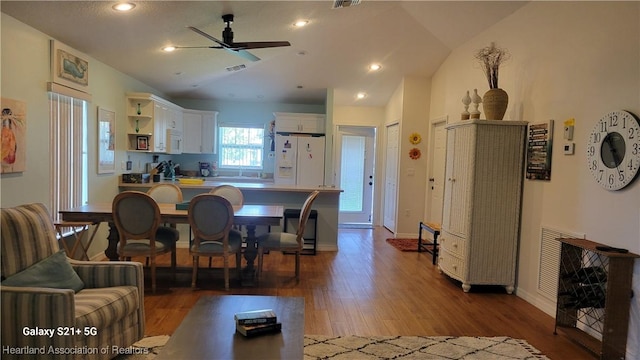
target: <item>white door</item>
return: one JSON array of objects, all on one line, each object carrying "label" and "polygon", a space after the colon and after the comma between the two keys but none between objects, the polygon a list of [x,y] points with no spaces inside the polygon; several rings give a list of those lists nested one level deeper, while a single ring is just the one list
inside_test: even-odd
[{"label": "white door", "polygon": [[385,180],[383,214],[383,226],[395,234],[397,207],[397,187],[399,152],[399,124],[395,124],[387,127],[386,132],[385,172],[384,176]]},{"label": "white door", "polygon": [[339,187],[344,190],[340,195],[339,224],[348,224],[371,225],[373,215],[372,211],[374,182],[375,138],[375,128],[369,127],[339,126],[337,133],[337,157],[341,161],[336,176],[339,182]]},{"label": "white door", "polygon": [[427,216],[425,220],[431,222],[442,223],[443,204],[445,177],[446,136],[445,121],[433,123],[432,131],[433,134],[432,139],[433,144],[431,162],[432,166],[431,171],[431,175],[428,182],[427,192],[430,196],[430,211],[426,212]]}]

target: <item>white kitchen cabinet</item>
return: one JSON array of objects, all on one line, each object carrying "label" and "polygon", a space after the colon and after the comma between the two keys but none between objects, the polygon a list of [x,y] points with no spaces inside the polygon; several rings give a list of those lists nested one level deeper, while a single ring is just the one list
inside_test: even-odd
[{"label": "white kitchen cabinet", "polygon": [[439,238],[440,246],[438,262],[440,270],[447,275],[462,282],[463,291],[468,292],[472,285],[503,285],[510,295],[514,290],[521,206],[521,196],[524,171],[525,141],[527,123],[520,121],[471,120],[447,125],[447,145],[442,233]]},{"label": "white kitchen cabinet", "polygon": [[275,132],[280,133],[300,133],[325,134],[325,116],[322,114],[294,113],[282,113],[278,112],[274,113],[275,119]]},{"label": "white kitchen cabinet", "polygon": [[[140,151],[160,153],[181,153],[183,124],[182,108],[154,95],[147,93],[131,93],[127,95],[127,121],[128,151]],[[140,149],[138,141],[140,136],[146,136],[148,140],[148,147],[145,149]]]},{"label": "white kitchen cabinet", "polygon": [[185,110],[183,114],[184,141],[185,141],[183,153],[193,153],[216,154],[216,130],[217,112],[211,111]]}]

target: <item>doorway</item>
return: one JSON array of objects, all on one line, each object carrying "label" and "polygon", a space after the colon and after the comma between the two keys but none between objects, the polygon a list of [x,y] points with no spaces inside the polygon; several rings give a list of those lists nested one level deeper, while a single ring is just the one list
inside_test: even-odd
[{"label": "doorway", "polygon": [[373,219],[373,196],[375,173],[375,143],[376,131],[374,127],[354,126],[337,126],[337,158],[341,160],[336,176],[339,182],[339,187],[344,190],[340,195],[339,224],[352,226],[371,227]]}]

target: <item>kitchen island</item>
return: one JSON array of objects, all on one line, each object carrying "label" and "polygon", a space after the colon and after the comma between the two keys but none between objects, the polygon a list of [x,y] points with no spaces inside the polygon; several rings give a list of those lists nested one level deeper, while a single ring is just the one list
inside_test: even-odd
[{"label": "kitchen island", "polygon": [[[165,180],[158,183],[171,183],[180,187],[183,193],[184,200],[188,201],[196,195],[208,192],[219,185],[232,185],[237,187],[242,191],[245,204],[258,204],[281,205],[286,209],[300,209],[310,192],[318,189],[320,193],[311,207],[318,212],[317,225],[317,251],[334,251],[338,250],[337,241],[339,204],[340,194],[343,190],[333,187],[326,186],[316,187],[289,185],[279,185],[260,179],[254,182],[245,179],[236,182],[213,178],[206,178],[202,184],[183,184],[178,181]],[[146,192],[150,188],[157,183],[127,183],[119,182],[119,191],[134,190]],[[188,247],[188,227],[180,228],[181,235],[178,247]],[[282,231],[281,227],[272,227],[270,231]]]}]

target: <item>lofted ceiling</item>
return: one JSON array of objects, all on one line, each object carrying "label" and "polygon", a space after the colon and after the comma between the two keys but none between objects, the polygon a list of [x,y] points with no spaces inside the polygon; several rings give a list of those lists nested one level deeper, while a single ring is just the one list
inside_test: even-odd
[{"label": "lofted ceiling", "polygon": [[[386,1],[364,0],[357,6],[332,9],[333,1],[133,1],[137,6],[129,13],[118,13],[111,8],[117,1],[11,1],[1,0],[1,11],[65,44],[147,84],[173,98],[213,99],[310,104],[325,104],[327,89],[334,89],[334,103],[341,105],[384,106],[404,76],[431,76],[452,50],[524,5],[526,1]],[[236,15],[232,27],[236,42],[284,40],[292,44],[288,47],[250,50],[261,61],[251,62],[220,49],[179,49],[169,54],[161,50],[166,45],[193,46],[216,45],[186,27],[193,26],[221,40],[224,23],[220,16],[229,13]],[[367,69],[372,62],[381,63],[382,69],[374,73]],[[293,24],[298,19],[309,20],[307,27],[295,28]],[[235,72],[226,69],[245,64],[244,69]],[[366,91],[367,97],[357,100],[355,94]]]}]

